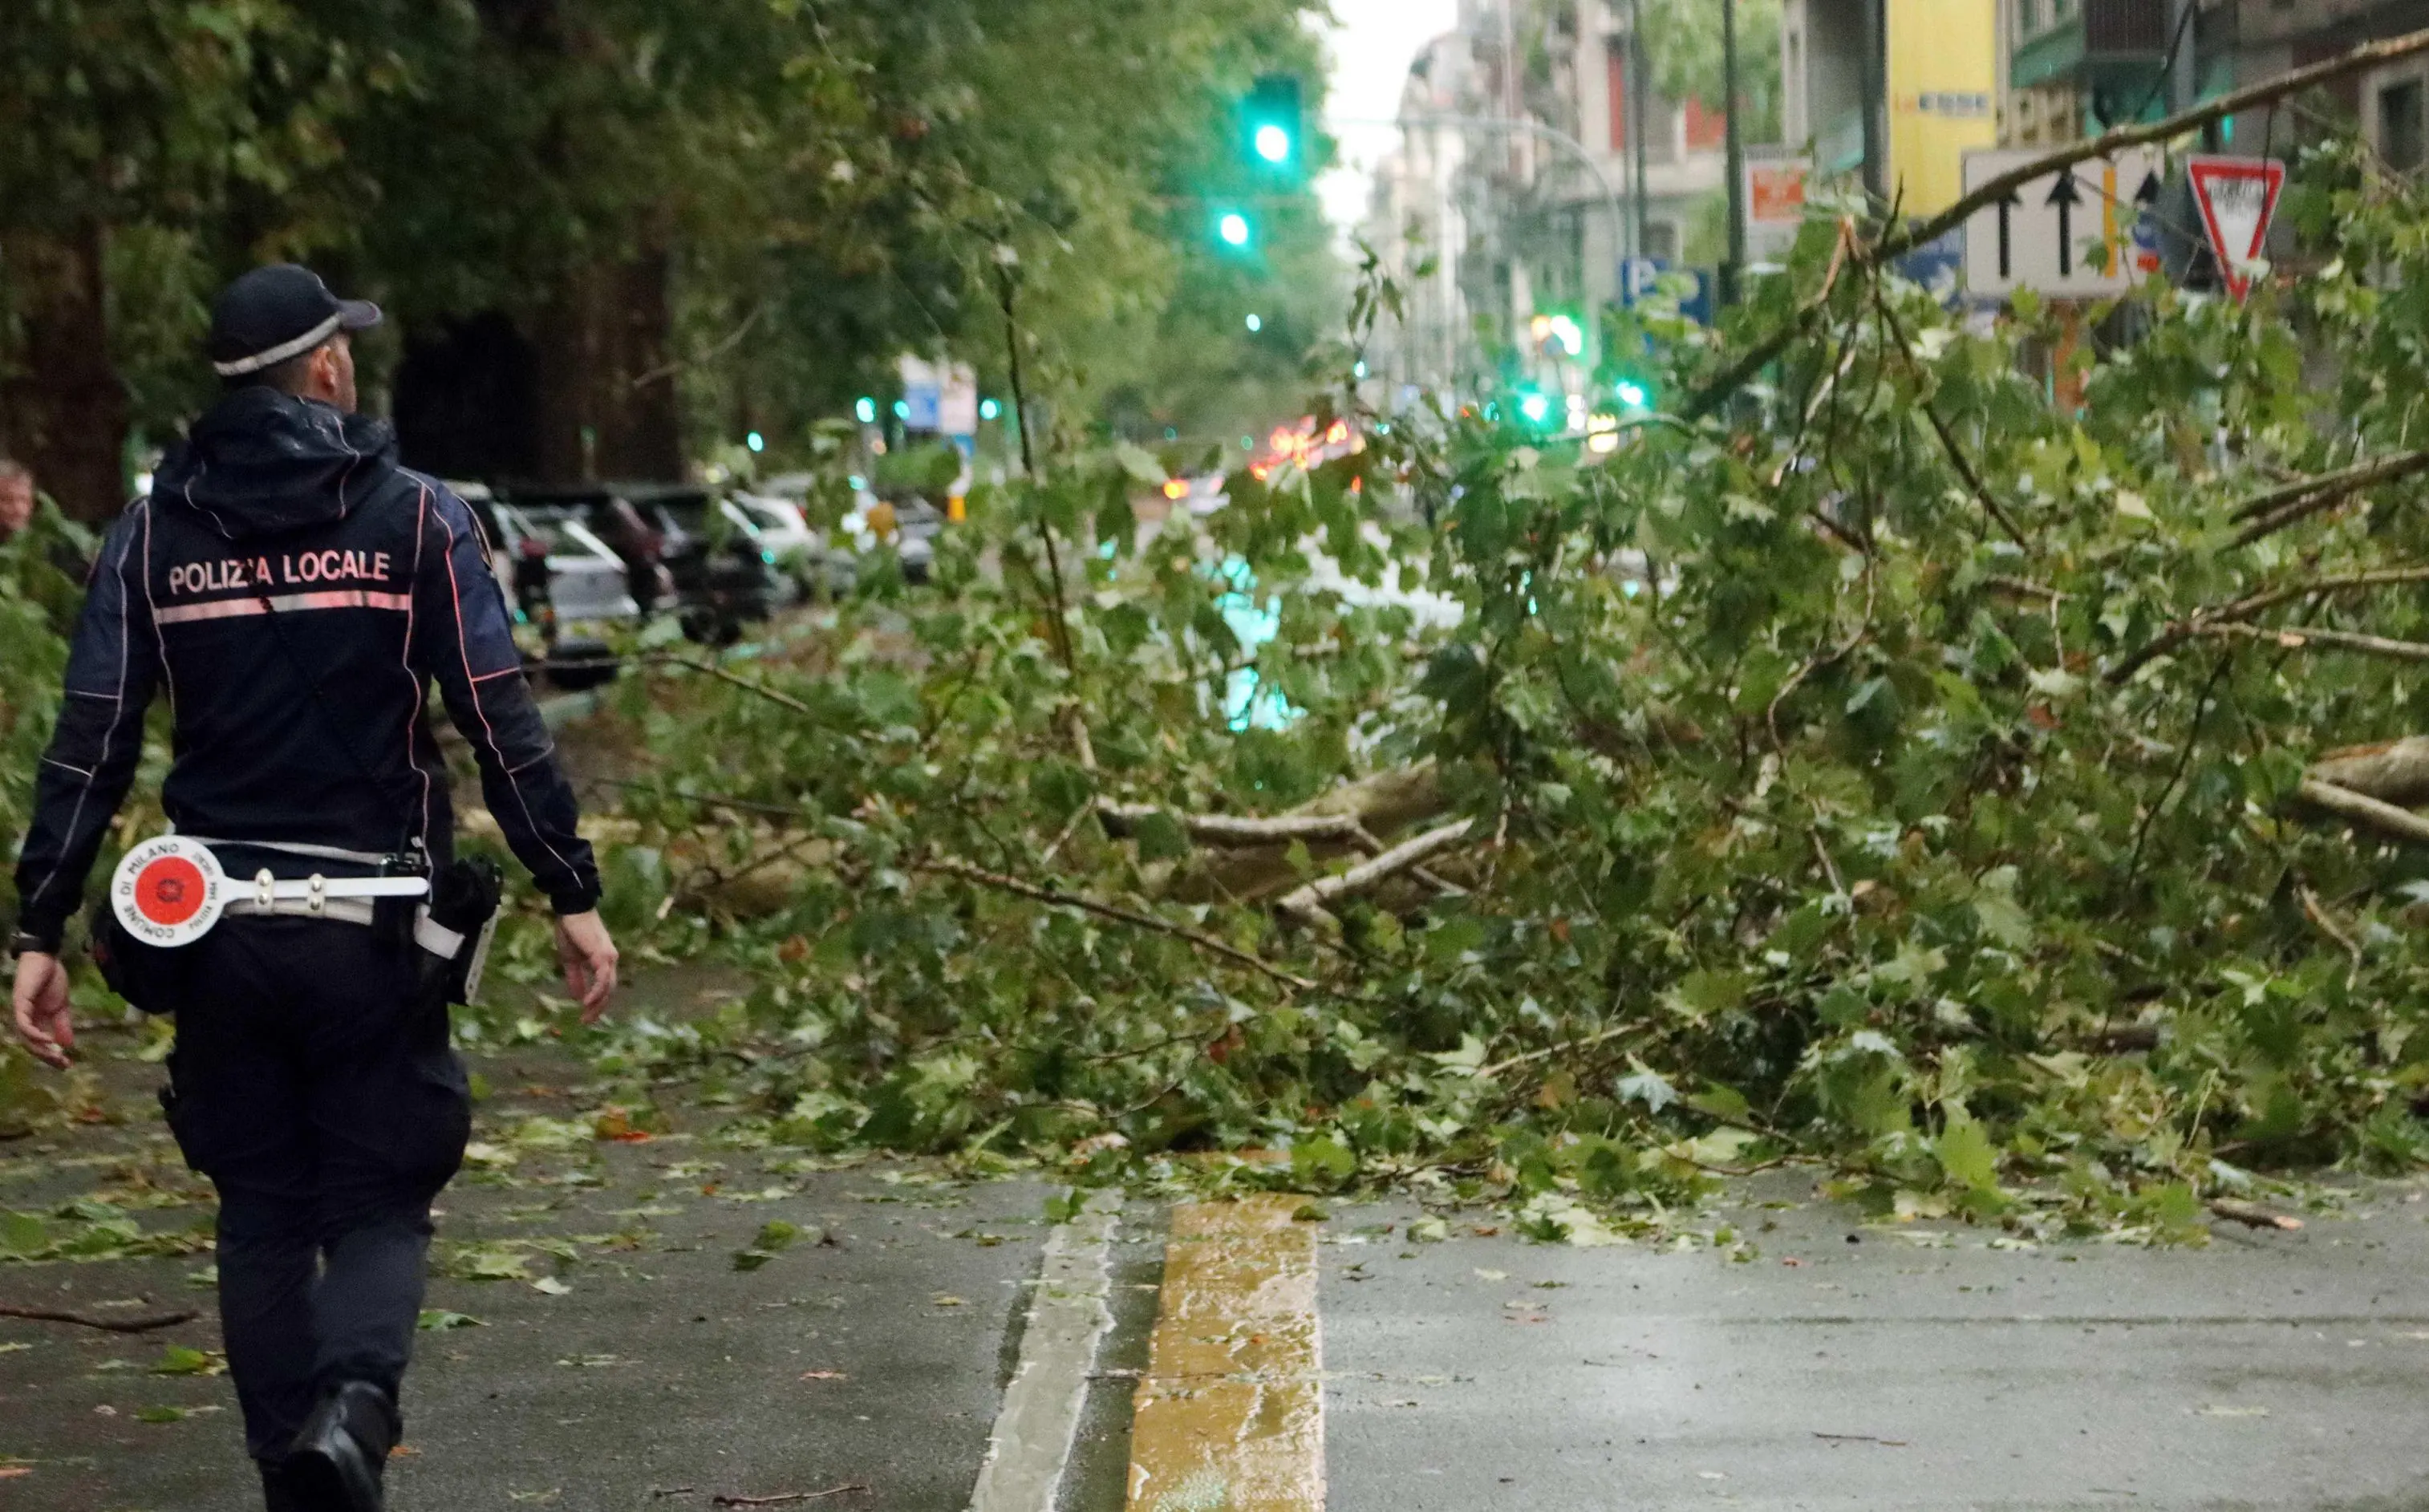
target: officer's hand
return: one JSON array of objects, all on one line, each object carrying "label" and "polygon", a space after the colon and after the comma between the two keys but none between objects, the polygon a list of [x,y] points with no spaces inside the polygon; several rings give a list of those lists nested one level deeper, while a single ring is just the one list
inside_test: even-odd
[{"label": "officer's hand", "polygon": [[617,985],[619,954],[608,931],[596,910],[588,912],[559,917],[556,923],[557,946],[567,984],[582,1005],[584,1024],[594,1024],[601,1018]]},{"label": "officer's hand", "polygon": [[14,1013],[17,1029],[36,1057],[56,1068],[69,1067],[75,1041],[70,1013],[69,977],[63,965],[55,955],[29,952],[18,959],[14,987]]}]

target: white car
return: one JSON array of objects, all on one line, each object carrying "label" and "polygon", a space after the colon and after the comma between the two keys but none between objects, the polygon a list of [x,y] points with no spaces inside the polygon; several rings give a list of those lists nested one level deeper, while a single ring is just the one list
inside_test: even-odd
[{"label": "white car", "polygon": [[543,630],[588,623],[638,621],[642,612],[628,589],[626,566],[611,548],[570,511],[547,507],[524,507],[502,502],[486,485],[452,482],[448,486],[471,506],[488,541],[494,573],[519,623]]},{"label": "white car", "polygon": [[781,569],[803,588],[817,584],[825,549],[824,537],[810,526],[801,505],[791,500],[761,494],[736,493],[728,500],[729,507],[745,514],[755,527],[761,551]]}]

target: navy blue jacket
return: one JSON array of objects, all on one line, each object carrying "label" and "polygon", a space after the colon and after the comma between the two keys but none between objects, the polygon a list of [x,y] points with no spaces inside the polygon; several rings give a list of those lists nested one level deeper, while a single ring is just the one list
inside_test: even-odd
[{"label": "navy blue jacket", "polygon": [[169,696],[175,758],[161,790],[166,814],[179,832],[223,840],[302,843],[386,855],[419,840],[441,864],[453,852],[446,768],[426,717],[431,682],[476,755],[487,802],[514,851],[561,913],[595,907],[600,886],[591,848],[576,835],[576,803],[527,685],[482,534],[466,505],[437,482],[399,467],[389,426],[257,386],[232,392],[201,419],[157,471],[152,495],[132,504],[107,534],[91,583],[66,675],[66,699],[38,778],[36,807],[17,868],[21,930],[56,948],[140,758],[145,711],[157,689]]}]

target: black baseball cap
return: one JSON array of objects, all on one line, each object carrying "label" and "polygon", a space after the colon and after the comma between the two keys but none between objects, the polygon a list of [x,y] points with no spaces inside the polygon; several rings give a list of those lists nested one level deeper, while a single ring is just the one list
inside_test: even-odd
[{"label": "black baseball cap", "polygon": [[339,299],[317,273],[297,264],[277,264],[256,269],[236,279],[215,299],[207,350],[215,370],[225,379],[261,371],[311,351],[342,331],[356,331],[377,325],[383,318],[376,304]]}]

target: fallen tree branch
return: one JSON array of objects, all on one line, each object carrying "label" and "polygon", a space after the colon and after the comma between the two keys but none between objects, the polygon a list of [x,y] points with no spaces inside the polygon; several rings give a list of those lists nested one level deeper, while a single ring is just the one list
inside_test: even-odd
[{"label": "fallen tree branch", "polygon": [[2364,961],[2363,950],[2357,942],[2336,923],[2312,889],[2305,885],[2298,888],[2298,896],[2305,916],[2344,951],[2355,971],[2359,970]]},{"label": "fallen tree branch", "polygon": [[1360,893],[1401,873],[1410,871],[1464,841],[1473,828],[1473,820],[1463,819],[1425,832],[1344,872],[1313,880],[1285,896],[1279,905],[1281,912],[1314,924],[1331,919],[1327,905],[1341,897]]},{"label": "fallen tree branch", "polygon": [[2328,629],[2272,629],[2235,623],[2202,626],[2195,633],[2206,637],[2244,639],[2272,644],[2290,650],[2317,646],[2412,662],[2429,662],[2429,643],[2396,640],[2364,633]]},{"label": "fallen tree branch", "polygon": [[739,676],[713,664],[670,654],[653,658],[656,662],[684,667],[711,676],[805,716],[813,716],[815,712],[805,704],[788,695]]},{"label": "fallen tree branch", "polygon": [[1475,1075],[1479,1079],[1490,1078],[1520,1066],[1603,1044],[1642,1027],[1638,1025],[1627,1025],[1607,1029],[1575,1040],[1513,1056],[1479,1068]]},{"label": "fallen tree branch", "polygon": [[712,807],[784,819],[797,820],[801,817],[801,809],[752,800],[665,788],[653,782],[625,779],[592,777],[585,780],[584,785],[590,787],[614,787],[705,807]]},{"label": "fallen tree branch", "polygon": [[[1986,181],[1938,214],[1892,231],[1857,256],[1858,266],[1871,269],[1891,262],[1967,223],[1974,216],[2007,200],[2034,181],[2133,148],[2170,141],[2206,125],[2276,102],[2293,94],[2429,51],[2429,29],[2357,46],[2333,58],[2236,90],[2154,123],[2122,126],[2066,146]],[[1809,326],[1823,306],[1809,302],[1692,397],[1682,412],[1690,421],[1706,418],[1785,352]]]},{"label": "fallen tree branch", "polygon": [[678,905],[704,901],[718,892],[768,868],[798,858],[801,852],[825,838],[815,831],[801,835],[778,848],[758,855],[730,874],[714,864],[706,865],[669,892],[657,912],[660,920],[669,915]]},{"label": "fallen tree branch", "polygon": [[2246,620],[2273,608],[2306,598],[2394,585],[2429,583],[2429,565],[2361,572],[2320,579],[2266,590],[2212,609],[2205,609],[2173,623],[2149,643],[2127,656],[2106,675],[2109,683],[2120,683],[2147,663],[2176,649],[2209,625]]},{"label": "fallen tree branch", "polygon": [[2233,518],[2251,522],[2234,538],[2233,545],[2239,547],[2253,543],[2322,511],[2368,487],[2429,471],[2429,449],[2388,458],[2303,480],[2259,495],[2235,507]]},{"label": "fallen tree branch", "polygon": [[758,1507],[794,1504],[849,1493],[870,1491],[869,1486],[862,1483],[846,1483],[820,1491],[785,1493],[763,1497],[752,1497],[722,1494],[712,1497],[712,1504],[720,1507]]},{"label": "fallen tree branch", "polygon": [[2304,1227],[2303,1220],[2273,1212],[2256,1204],[2230,1198],[2215,1198],[2206,1203],[2208,1210],[2216,1216],[2251,1227],[2286,1231],[2298,1231]]},{"label": "fallen tree branch", "polygon": [[121,1320],[73,1311],[0,1304],[0,1317],[61,1323],[118,1334],[138,1334],[155,1331],[194,1321],[201,1315],[193,1310],[144,1315]]},{"label": "fallen tree branch", "polygon": [[2393,838],[2429,846],[2429,820],[2398,806],[2306,776],[2300,784],[2297,795],[2306,802]]},{"label": "fallen tree branch", "polygon": [[[1928,395],[1918,392],[1918,402],[1950,464],[1980,505],[2017,546],[2028,551],[2031,548],[2020,526],[1990,488]],[[1874,301],[1919,388],[1925,375],[1900,323],[1897,320],[1878,279],[1873,285]]]},{"label": "fallen tree branch", "polygon": [[[1692,397],[1681,417],[1688,422],[1702,420],[1717,409],[1764,368],[1776,359],[1827,309],[1842,272],[1850,262],[1869,267],[1866,255],[1859,251],[1853,258],[1846,256],[1855,240],[1851,221],[1842,219],[1838,244],[1826,276],[1814,294],[1798,305],[1783,327],[1744,353],[1724,372]],[[1818,390],[1813,407],[1817,409],[1823,396]]]},{"label": "fallen tree branch", "polygon": [[950,876],[1051,905],[1074,908],[1103,917],[1174,937],[1255,971],[1299,991],[1314,991],[1318,984],[1275,966],[1259,956],[1200,930],[1172,923],[1135,910],[987,871],[967,863],[943,858],[911,863],[908,869]]},{"label": "fallen tree branch", "polygon": [[2321,754],[2310,765],[2308,775],[2328,784],[2404,808],[2429,802],[2429,738],[2417,735],[2381,744],[2339,748]]},{"label": "fallen tree branch", "polygon": [[1231,848],[1288,844],[1294,841],[1332,840],[1373,845],[1358,815],[1301,814],[1262,817],[1181,814],[1153,805],[1104,803],[1098,811],[1125,830],[1158,814],[1166,814],[1194,840],[1213,846]]},{"label": "fallen tree branch", "polygon": [[1339,839],[1279,840],[1234,847],[1208,845],[1203,856],[1176,874],[1167,889],[1174,901],[1241,903],[1263,901],[1297,889],[1303,879],[1293,861],[1295,846],[1304,844],[1316,862],[1327,864],[1351,852],[1375,853],[1381,848],[1371,837],[1391,836],[1425,822],[1439,822],[1448,805],[1431,762],[1379,772],[1336,788],[1277,817],[1351,818],[1361,829]]}]

